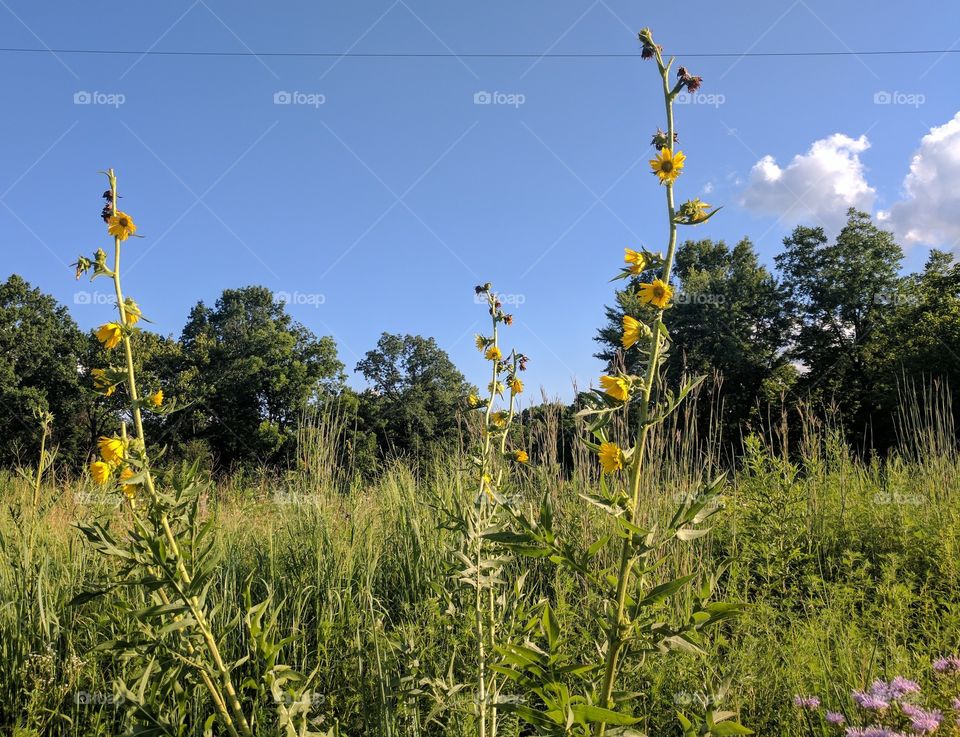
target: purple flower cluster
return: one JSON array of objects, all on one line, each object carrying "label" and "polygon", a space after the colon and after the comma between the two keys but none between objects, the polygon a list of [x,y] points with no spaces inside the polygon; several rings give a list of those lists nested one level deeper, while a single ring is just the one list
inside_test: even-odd
[{"label": "purple flower cluster", "polygon": [[[865,690],[852,691],[851,698],[862,711],[865,719],[853,721],[849,726],[845,715],[835,711],[822,712],[823,723],[841,728],[845,737],[925,737],[938,731],[945,720],[944,710],[948,710],[960,728],[960,695],[947,702],[939,703],[943,698],[943,691],[934,699],[943,710],[922,705],[920,699],[910,697],[921,694],[921,687],[918,682],[902,676],[897,676],[888,681],[877,679]],[[960,675],[960,657],[943,657],[933,662],[933,671],[937,676]],[[795,695],[793,702],[798,709],[815,712],[820,712],[821,700],[817,696]],[[875,723],[864,726],[857,726],[856,721],[869,721]]]},{"label": "purple flower cluster", "polygon": [[954,674],[960,672],[960,657],[953,656],[951,657],[942,657],[933,662],[933,669],[935,673],[943,675],[946,674]]}]

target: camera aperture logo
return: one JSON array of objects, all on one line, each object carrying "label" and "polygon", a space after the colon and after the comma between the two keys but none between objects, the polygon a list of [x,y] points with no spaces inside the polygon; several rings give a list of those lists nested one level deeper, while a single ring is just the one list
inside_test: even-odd
[{"label": "camera aperture logo", "polygon": [[315,92],[287,91],[278,91],[273,94],[273,101],[275,105],[313,106],[316,109],[327,102],[324,94]]},{"label": "camera aperture logo", "polygon": [[479,91],[474,93],[473,100],[475,105],[505,106],[517,108],[526,103],[526,96],[521,93],[508,93],[496,91],[491,92],[487,91]]},{"label": "camera aperture logo", "polygon": [[118,108],[125,103],[126,99],[124,94],[120,93],[109,93],[97,91],[78,91],[73,94],[73,101],[75,105],[94,105]]}]

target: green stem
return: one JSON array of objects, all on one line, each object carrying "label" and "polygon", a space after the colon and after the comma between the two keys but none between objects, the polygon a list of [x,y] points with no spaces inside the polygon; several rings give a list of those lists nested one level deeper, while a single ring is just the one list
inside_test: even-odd
[{"label": "green stem", "polygon": [[[187,595],[173,575],[171,582],[178,594],[191,610],[220,678],[226,698],[241,733],[245,737],[254,737],[244,714],[230,676],[203,611],[196,597]],[[125,333],[122,339],[125,355],[128,387],[137,439],[142,455],[145,486],[155,506],[159,500],[146,455],[146,443],[137,389],[131,340]],[[189,586],[192,581],[184,563],[166,513],[160,513],[159,519],[172,556],[175,561],[177,573],[183,586]],[[113,278],[121,325],[127,328],[126,312],[120,279],[121,239],[115,236],[115,255]],[[110,183],[113,213],[117,211],[117,180],[114,172],[111,168],[107,174]]]},{"label": "green stem", "polygon": [[[637,557],[633,552],[632,537],[628,537],[622,542],[615,598],[616,605],[610,616],[607,634],[607,648],[599,706],[610,709],[622,651],[626,643],[625,633],[629,626],[625,616],[627,591]],[[648,417],[653,389],[658,377],[662,342],[660,333],[663,322],[663,309],[656,313],[650,340],[649,354],[639,409],[642,426],[631,466],[631,506],[629,510],[630,523],[636,524],[639,518],[640,495],[643,464],[649,429]],[[662,269],[661,277],[664,282],[670,284],[677,239],[673,184],[668,182],[665,186],[669,227],[668,246]],[[669,84],[669,63],[665,65],[658,49],[656,59],[663,83],[664,97],[667,120],[667,145],[673,152],[675,127],[672,105],[674,93]],[[606,723],[601,722],[596,725],[595,734],[600,737],[605,733]]]}]

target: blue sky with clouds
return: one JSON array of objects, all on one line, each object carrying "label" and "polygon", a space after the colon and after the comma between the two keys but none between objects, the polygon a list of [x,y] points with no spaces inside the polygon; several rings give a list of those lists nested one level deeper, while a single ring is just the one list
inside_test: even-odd
[{"label": "blue sky with clouds", "polygon": [[[528,383],[568,397],[572,380],[586,386],[600,369],[593,341],[625,246],[663,247],[662,194],[647,166],[651,133],[664,122],[656,69],[638,58],[314,58],[267,56],[102,55],[0,52],[5,115],[0,120],[0,251],[5,272],[15,272],[68,305],[81,327],[90,328],[109,316],[107,284],[74,282],[68,264],[107,241],[98,215],[105,167],[117,168],[123,201],[145,238],[126,244],[126,286],[161,332],[177,334],[196,300],[214,301],[222,289],[257,283],[291,296],[290,312],[316,333],[334,335],[343,361],[351,368],[383,331],[433,335],[471,380],[486,380],[471,337],[485,325],[483,308],[473,302],[472,285],[489,279],[516,304],[510,339],[531,356]],[[681,57],[681,62],[706,80],[699,96],[677,105],[677,124],[688,165],[677,189],[681,199],[697,196],[726,209],[688,235],[734,241],[749,235],[768,262],[795,223],[820,224],[834,231],[849,204],[870,210],[896,231],[907,250],[906,268],[919,268],[930,246],[954,248],[960,236],[960,121],[956,80],[960,53],[904,56],[776,57]],[[549,0],[474,3],[409,0],[261,3],[191,0],[162,3],[40,3],[0,0],[0,46],[15,48],[257,52],[635,53],[637,29],[648,24],[669,53],[960,49],[960,7],[952,0],[932,0],[910,18],[891,0],[863,4],[805,0],[662,3]]]}]

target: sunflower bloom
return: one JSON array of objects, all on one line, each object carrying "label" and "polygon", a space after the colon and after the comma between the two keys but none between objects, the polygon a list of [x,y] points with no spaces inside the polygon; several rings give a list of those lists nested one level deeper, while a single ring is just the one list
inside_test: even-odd
[{"label": "sunflower bloom", "polygon": [[124,307],[125,323],[129,326],[135,325],[142,318],[142,312],[140,308],[134,300],[128,297],[124,301]]},{"label": "sunflower bloom", "polygon": [[638,275],[646,269],[648,265],[646,257],[643,253],[638,252],[629,248],[625,248],[625,253],[624,260],[629,266],[629,270],[631,274]]},{"label": "sunflower bloom", "polygon": [[507,419],[507,413],[504,411],[498,411],[491,414],[490,419],[490,423],[497,427],[501,427],[505,426]]},{"label": "sunflower bloom", "polygon": [[147,397],[148,401],[156,408],[159,408],[163,404],[164,398],[164,394],[162,389],[158,389],[157,391]]},{"label": "sunflower bloom", "polygon": [[641,301],[646,304],[650,304],[662,310],[666,308],[673,294],[671,286],[657,277],[652,283],[645,283],[640,285],[638,295]]},{"label": "sunflower bloom", "polygon": [[108,463],[113,464],[117,464],[123,461],[125,456],[125,445],[123,441],[117,438],[111,437],[101,437],[98,442],[98,448],[103,459]]},{"label": "sunflower bloom", "polygon": [[483,335],[477,334],[475,338],[475,344],[477,348],[481,352],[485,350],[488,341]]},{"label": "sunflower bloom", "polygon": [[623,469],[623,455],[622,451],[617,444],[610,442],[605,442],[600,445],[599,452],[599,459],[603,472],[609,474]]},{"label": "sunflower bloom", "polygon": [[490,346],[485,353],[485,359],[493,361],[498,361],[502,359],[502,353],[497,346]]},{"label": "sunflower bloom", "polygon": [[606,394],[617,400],[624,402],[629,399],[630,386],[628,381],[623,377],[605,375],[600,377],[600,383]]},{"label": "sunflower bloom", "polygon": [[111,467],[106,463],[102,461],[95,461],[90,464],[89,469],[91,476],[96,483],[101,485],[106,484],[110,477],[111,473]]},{"label": "sunflower bloom", "polygon": [[527,463],[529,461],[529,457],[526,451],[522,450],[516,450],[512,452],[512,458],[515,462],[523,464]]},{"label": "sunflower bloom", "polygon": [[657,175],[661,184],[673,184],[679,176],[683,168],[686,156],[679,150],[675,155],[670,148],[665,147],[659,151],[658,157],[648,161],[650,165],[653,173]]},{"label": "sunflower bloom", "polygon": [[471,393],[468,397],[467,402],[470,407],[475,407],[479,406],[481,399],[475,394]]},{"label": "sunflower bloom", "polygon": [[95,333],[96,337],[107,350],[111,350],[119,344],[122,337],[122,327],[117,323],[110,322],[100,326]]},{"label": "sunflower bloom", "polygon": [[513,394],[519,394],[523,392],[524,387],[522,381],[517,377],[513,377],[509,382],[510,389]]},{"label": "sunflower bloom", "polygon": [[623,315],[623,333],[621,341],[624,349],[628,349],[638,342],[644,334],[645,325],[629,315]]},{"label": "sunflower bloom", "polygon": [[136,232],[136,226],[131,216],[120,211],[116,211],[108,220],[108,233],[121,241],[125,241],[128,237]]}]

